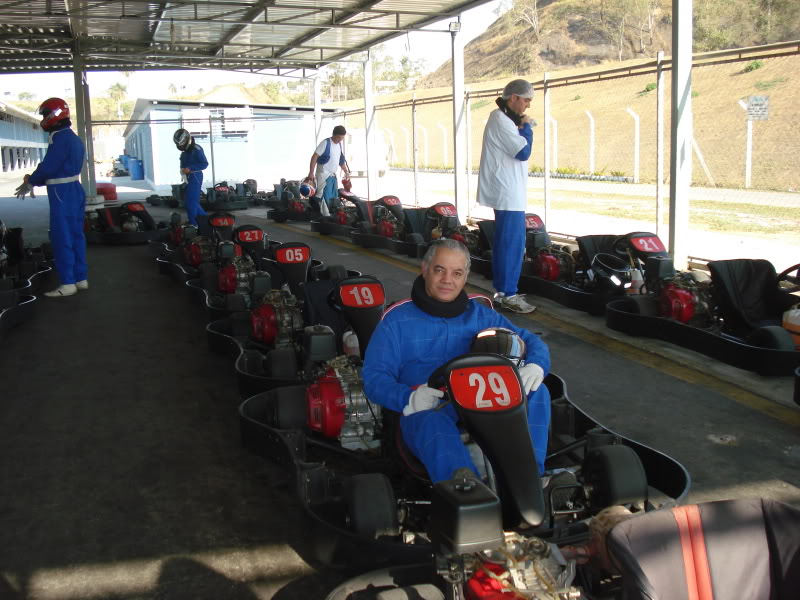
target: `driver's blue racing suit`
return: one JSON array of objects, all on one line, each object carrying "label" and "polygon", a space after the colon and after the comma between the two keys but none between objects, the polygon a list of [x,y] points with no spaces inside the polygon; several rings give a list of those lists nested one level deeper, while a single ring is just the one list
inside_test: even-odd
[{"label": "driver's blue racing suit", "polygon": [[67,125],[60,129],[51,132],[49,136],[49,144],[45,157],[29,177],[29,183],[35,186],[46,185],[50,210],[50,239],[53,250],[55,268],[63,285],[72,284],[87,279],[86,244],[84,232],[85,206],[85,192],[79,180],[85,157],[85,147],[79,136]]},{"label": "driver's blue racing suit", "polygon": [[187,184],[184,194],[184,198],[187,214],[187,221],[192,225],[197,226],[197,215],[207,215],[204,209],[200,206],[200,197],[203,179],[203,175],[202,171],[208,167],[208,162],[201,146],[193,143],[193,147],[181,153],[180,158],[180,169],[187,168],[192,172],[187,174]]},{"label": "driver's blue racing suit", "polygon": [[[549,349],[539,337],[527,330],[516,327],[502,315],[475,300],[470,300],[467,308],[460,316],[449,318],[431,316],[409,300],[390,309],[372,335],[366,353],[362,374],[365,392],[370,401],[402,414],[414,387],[425,383],[434,370],[452,358],[469,352],[475,335],[481,330],[492,327],[503,327],[511,329],[520,335],[527,345],[526,362],[538,363],[547,375],[550,367]],[[404,440],[413,453],[424,463],[433,482],[450,479],[457,468],[468,467],[478,473],[456,426],[457,416],[451,403],[437,410],[427,410],[400,417],[400,425]],[[550,397],[548,389],[543,384],[528,395],[528,422],[540,473],[544,472],[544,459],[546,455],[550,417]]]}]

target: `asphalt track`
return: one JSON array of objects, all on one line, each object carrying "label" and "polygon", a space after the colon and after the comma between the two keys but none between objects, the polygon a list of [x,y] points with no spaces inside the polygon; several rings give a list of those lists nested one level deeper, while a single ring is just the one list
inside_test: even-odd
[{"label": "asphalt track", "polygon": [[[91,289],[58,301],[41,297],[35,318],[13,329],[2,343],[0,363],[0,598],[17,600],[128,599],[278,599],[319,598],[351,574],[315,565],[303,513],[294,500],[282,470],[240,448],[236,408],[239,403],[232,361],[207,351],[203,310],[189,301],[188,291],[158,272],[147,248],[91,246],[89,252]],[[571,399],[605,425],[673,456],[686,466],[693,479],[690,501],[761,496],[800,505],[800,410],[788,401],[789,378],[762,378],[715,365],[692,353],[661,348],[607,332],[600,320],[530,297],[540,308],[530,316],[511,316],[514,322],[540,334],[550,347],[554,371],[565,378]],[[258,223],[276,240],[308,242],[319,259],[380,277],[391,301],[408,296],[419,262],[359,249],[349,243],[306,232],[304,227],[269,223],[255,210],[237,212],[238,221]],[[32,239],[42,236],[47,204],[0,197],[0,219],[24,226]],[[470,277],[476,291],[489,286],[482,277]],[[154,216],[164,218],[169,210],[153,209]]]}]

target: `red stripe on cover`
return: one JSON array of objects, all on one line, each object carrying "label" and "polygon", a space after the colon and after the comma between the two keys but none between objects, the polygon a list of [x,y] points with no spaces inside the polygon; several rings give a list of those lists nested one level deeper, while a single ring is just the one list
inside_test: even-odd
[{"label": "red stripe on cover", "polygon": [[698,505],[692,505],[672,508],[672,512],[678,526],[689,600],[714,600],[713,587],[711,582],[710,571],[702,526],[702,520]]}]

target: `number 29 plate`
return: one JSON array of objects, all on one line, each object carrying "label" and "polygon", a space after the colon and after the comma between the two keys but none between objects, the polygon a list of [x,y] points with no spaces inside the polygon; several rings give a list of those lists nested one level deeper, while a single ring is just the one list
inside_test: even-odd
[{"label": "number 29 plate", "polygon": [[492,366],[455,369],[450,373],[450,387],[455,401],[465,409],[480,411],[498,411],[507,410],[523,403],[523,394],[519,380],[511,366]]}]

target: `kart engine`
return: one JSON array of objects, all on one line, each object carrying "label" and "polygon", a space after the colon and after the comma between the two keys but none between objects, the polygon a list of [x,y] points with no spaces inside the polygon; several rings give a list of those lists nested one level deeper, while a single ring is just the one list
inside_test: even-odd
[{"label": "kart engine", "polygon": [[137,216],[131,213],[127,213],[120,216],[120,227],[122,231],[129,232],[143,231],[145,229],[143,221]]},{"label": "kart engine", "polygon": [[288,208],[289,212],[296,213],[305,213],[309,205],[301,199],[290,199],[288,202]]},{"label": "kart engine", "polygon": [[378,234],[384,237],[395,239],[403,239],[405,236],[405,230],[404,225],[387,207],[377,205],[375,209],[376,230]]},{"label": "kart engine", "polygon": [[214,261],[216,258],[216,252],[217,244],[211,238],[204,236],[195,236],[184,248],[185,260],[187,264],[194,267],[198,267],[201,263]]},{"label": "kart engine", "polygon": [[[480,252],[479,247],[480,243],[479,234],[477,229],[471,229],[468,227],[463,225],[459,225],[452,230],[447,236],[451,239],[458,241],[465,245],[468,249],[471,255],[479,255]],[[432,240],[433,238],[433,231],[432,233]]]},{"label": "kart engine", "polygon": [[358,224],[359,218],[357,207],[351,203],[347,202],[342,202],[339,207],[334,216],[334,219],[337,224],[352,227],[354,227]]},{"label": "kart engine", "polygon": [[250,314],[251,334],[252,339],[258,342],[278,348],[294,346],[296,338],[303,329],[303,320],[302,313],[297,304],[297,299],[291,294],[282,290],[271,290],[264,295],[262,303],[253,309]]},{"label": "kart engine", "polygon": [[360,359],[346,356],[338,356],[322,365],[322,374],[306,389],[306,397],[309,427],[328,438],[338,438],[343,448],[351,450],[365,450],[380,447],[380,441],[377,437],[381,415],[381,406],[370,403],[363,391],[360,373]]},{"label": "kart engine", "polygon": [[558,246],[550,246],[539,249],[536,254],[532,257],[534,272],[536,276],[549,281],[573,281],[575,272],[575,260],[570,252]]},{"label": "kart engine", "polygon": [[698,326],[707,325],[711,318],[711,311],[712,301],[709,281],[702,281],[703,277],[692,271],[678,273],[673,277],[664,281],[660,288],[659,299],[659,314],[664,317],[676,320],[682,323],[691,323]]},{"label": "kart engine", "polygon": [[526,538],[516,533],[506,533],[505,546],[494,551],[477,554],[472,565],[473,575],[466,581],[465,592],[467,600],[505,600],[509,598],[520,598],[542,600],[578,600],[583,597],[580,590],[572,585],[576,571],[576,561],[565,559],[558,547],[536,537]]},{"label": "kart engine", "polygon": [[221,293],[228,294],[240,293],[241,294],[247,294],[251,290],[252,278],[256,271],[253,261],[247,256],[236,256],[227,264],[221,266],[218,272],[218,288]]}]

